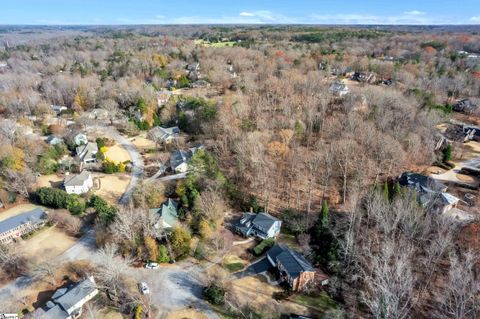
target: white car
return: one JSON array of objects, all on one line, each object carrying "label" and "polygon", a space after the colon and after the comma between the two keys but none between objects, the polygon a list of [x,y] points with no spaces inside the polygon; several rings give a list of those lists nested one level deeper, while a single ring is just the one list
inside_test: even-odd
[{"label": "white car", "polygon": [[145,268],[148,269],[157,269],[159,268],[159,264],[158,263],[150,262],[148,263],[146,263]]},{"label": "white car", "polygon": [[141,293],[145,295],[146,294],[150,294],[150,291],[148,286],[145,282],[141,282],[139,285],[139,286]]}]

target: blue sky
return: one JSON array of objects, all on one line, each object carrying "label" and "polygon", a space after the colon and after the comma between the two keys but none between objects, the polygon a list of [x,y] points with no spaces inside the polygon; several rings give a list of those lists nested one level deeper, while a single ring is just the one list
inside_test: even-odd
[{"label": "blue sky", "polygon": [[302,23],[313,24],[480,24],[480,0],[338,0],[334,1],[314,0],[183,0],[176,1],[151,0],[0,0],[0,24],[85,24],[89,25],[104,24],[220,24],[229,23],[268,24],[298,24]]}]

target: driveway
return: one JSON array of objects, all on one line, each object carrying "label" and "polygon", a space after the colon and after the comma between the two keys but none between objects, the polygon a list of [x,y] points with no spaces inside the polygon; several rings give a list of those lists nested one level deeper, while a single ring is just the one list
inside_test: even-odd
[{"label": "driveway", "polygon": [[[71,247],[52,261],[56,264],[62,264],[63,262],[75,260],[88,259],[95,253],[95,234],[93,230],[90,230]],[[30,276],[26,275],[18,278],[4,286],[0,288],[0,300],[11,300],[15,303],[16,298],[20,295],[19,292],[29,287],[33,281]]]},{"label": "driveway", "polygon": [[209,306],[202,298],[202,291],[203,287],[201,281],[203,274],[203,269],[197,265],[182,263],[181,267],[179,264],[162,266],[158,269],[153,270],[143,269],[136,269],[139,281],[143,281],[147,283],[150,289],[152,302],[160,311],[159,318],[161,318],[170,312],[189,308],[193,308],[203,313],[213,319],[221,319]]},{"label": "driveway", "polygon": [[127,153],[128,152],[132,162],[132,167],[131,178],[130,182],[121,198],[119,200],[119,204],[124,204],[128,203],[131,195],[136,186],[143,176],[144,168],[144,163],[143,158],[134,144],[128,139],[119,133],[117,129],[111,126],[93,126],[91,127],[87,127],[87,130],[95,130],[104,133],[108,137],[113,139],[119,144],[126,149]]}]

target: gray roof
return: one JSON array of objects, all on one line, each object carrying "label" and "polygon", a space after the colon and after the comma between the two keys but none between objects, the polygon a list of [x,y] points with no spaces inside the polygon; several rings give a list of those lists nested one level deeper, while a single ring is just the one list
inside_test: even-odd
[{"label": "gray roof", "polygon": [[59,304],[64,310],[68,312],[73,307],[80,301],[92,293],[97,289],[94,281],[90,278],[85,279],[69,287],[68,291],[61,296],[55,299],[55,303]]},{"label": "gray roof", "polygon": [[172,127],[166,128],[160,127],[158,126],[151,129],[149,132],[150,137],[154,139],[158,139],[165,140],[171,137],[180,133],[180,129],[177,127]]},{"label": "gray roof", "polygon": [[348,91],[348,87],[344,83],[340,82],[335,82],[333,83],[332,83],[329,89],[332,92],[337,92]]},{"label": "gray roof", "polygon": [[64,182],[64,186],[80,186],[84,185],[85,181],[89,179],[91,175],[89,171],[85,170],[84,170],[79,174],[75,174],[66,176]]},{"label": "gray roof", "polygon": [[78,146],[76,149],[76,153],[80,160],[83,161],[96,158],[96,154],[98,153],[98,147],[96,143],[89,143]]},{"label": "gray roof", "polygon": [[168,200],[159,208],[150,209],[151,212],[160,214],[160,216],[165,223],[171,226],[175,226],[178,222],[178,205],[175,201],[170,198],[168,198]]},{"label": "gray roof", "polygon": [[268,257],[282,265],[288,273],[290,277],[295,278],[299,276],[301,272],[311,272],[315,271],[312,265],[300,254],[284,245],[278,244],[270,249],[267,253]]},{"label": "gray roof", "polygon": [[170,162],[172,168],[176,168],[183,163],[189,162],[188,161],[192,156],[193,155],[191,151],[178,150],[174,150],[171,155]]},{"label": "gray roof", "polygon": [[281,221],[267,213],[258,213],[252,221],[254,225],[263,229],[266,230],[270,229],[276,222]]},{"label": "gray roof", "polygon": [[25,212],[20,214],[9,218],[5,220],[0,222],[0,234],[15,228],[20,225],[28,223],[36,224],[47,217],[46,216],[44,209],[40,208],[36,208],[32,210],[27,212]]}]

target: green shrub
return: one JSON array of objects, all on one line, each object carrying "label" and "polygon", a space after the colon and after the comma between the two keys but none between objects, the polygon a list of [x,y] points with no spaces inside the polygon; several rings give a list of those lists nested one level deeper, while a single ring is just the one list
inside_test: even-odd
[{"label": "green shrub", "polygon": [[170,260],[170,258],[168,250],[166,246],[164,245],[159,245],[159,249],[158,258],[157,262],[160,263],[168,263]]},{"label": "green shrub", "polygon": [[204,288],[203,293],[206,300],[211,303],[215,305],[220,305],[224,304],[224,299],[225,293],[224,289],[213,283],[208,286]]},{"label": "green shrub", "polygon": [[89,200],[88,205],[89,207],[93,207],[97,213],[100,220],[107,224],[107,225],[111,223],[115,218],[117,211],[115,207],[108,204],[104,199],[97,195],[92,195]]},{"label": "green shrub", "polygon": [[43,205],[50,207],[57,208],[62,208],[67,209],[73,214],[82,214],[85,210],[85,203],[83,199],[77,195],[73,194],[68,194],[64,191],[60,189],[48,187],[42,187],[37,190],[36,193],[37,200]]},{"label": "green shrub", "polygon": [[275,239],[273,238],[267,238],[269,239],[262,240],[262,242],[255,247],[253,249],[254,254],[257,256],[258,256],[262,255],[265,251],[269,249],[275,245]]}]

